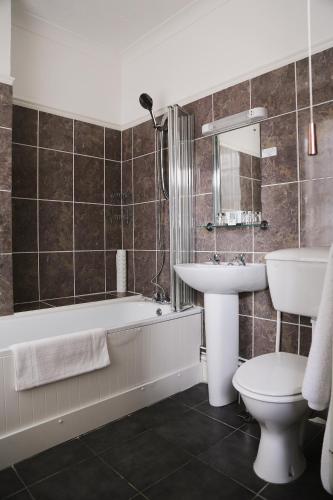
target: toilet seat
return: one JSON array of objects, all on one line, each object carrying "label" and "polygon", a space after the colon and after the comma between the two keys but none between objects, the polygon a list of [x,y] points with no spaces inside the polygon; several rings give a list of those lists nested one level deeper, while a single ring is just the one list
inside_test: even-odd
[{"label": "toilet seat", "polygon": [[251,359],[238,368],[233,378],[233,385],[239,392],[253,399],[275,403],[284,403],[298,401],[304,399],[301,393],[304,374],[307,361],[307,357],[289,353],[280,352],[262,355]]}]

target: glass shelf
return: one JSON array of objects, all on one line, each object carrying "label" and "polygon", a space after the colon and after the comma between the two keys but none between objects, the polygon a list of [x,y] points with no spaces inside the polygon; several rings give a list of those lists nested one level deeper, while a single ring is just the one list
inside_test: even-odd
[{"label": "glass shelf", "polygon": [[198,228],[204,228],[209,231],[214,231],[212,230],[218,228],[233,229],[240,228],[253,227],[257,227],[263,230],[265,230],[269,227],[268,222],[264,220],[259,223],[252,223],[248,224],[244,223],[239,223],[232,225],[225,225],[227,224],[222,225],[218,225],[211,223],[204,224],[196,226]]}]

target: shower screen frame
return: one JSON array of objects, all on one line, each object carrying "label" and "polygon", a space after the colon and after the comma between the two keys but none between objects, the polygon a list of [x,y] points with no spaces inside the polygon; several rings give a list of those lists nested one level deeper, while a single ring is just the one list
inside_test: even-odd
[{"label": "shower screen frame", "polygon": [[171,307],[178,312],[193,306],[194,294],[193,289],[184,283],[174,270],[174,264],[194,263],[194,236],[195,232],[194,213],[194,193],[193,160],[194,130],[193,116],[187,113],[177,105],[168,106],[168,135],[169,157],[169,203],[170,225],[170,293]]}]

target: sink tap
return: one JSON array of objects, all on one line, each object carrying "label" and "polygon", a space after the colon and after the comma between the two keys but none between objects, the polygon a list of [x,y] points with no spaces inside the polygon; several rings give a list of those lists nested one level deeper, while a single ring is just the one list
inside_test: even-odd
[{"label": "sink tap", "polygon": [[218,253],[214,253],[216,254],[213,254],[213,256],[209,257],[209,262],[210,260],[213,264],[218,265],[220,264],[221,258],[219,254]]},{"label": "sink tap", "polygon": [[240,265],[246,266],[245,254],[243,253],[240,254],[235,257],[235,261]]}]

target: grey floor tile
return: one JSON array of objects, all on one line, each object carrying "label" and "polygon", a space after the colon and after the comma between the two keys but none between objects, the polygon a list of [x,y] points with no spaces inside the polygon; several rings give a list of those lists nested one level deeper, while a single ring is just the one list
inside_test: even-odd
[{"label": "grey floor tile", "polygon": [[172,397],[176,400],[191,407],[195,406],[208,399],[208,385],[205,383],[200,383],[182,392],[176,394]]},{"label": "grey floor tile", "polygon": [[244,419],[240,417],[244,411],[244,407],[236,402],[230,404],[225,406],[217,407],[212,407],[207,400],[196,407],[196,410],[201,412],[231,426],[235,428],[238,428],[244,425]]},{"label": "grey floor tile", "polygon": [[144,492],[152,500],[250,500],[254,495],[225,476],[214,470],[208,466],[194,459],[194,460]]},{"label": "grey floor tile", "polygon": [[101,453],[110,447],[126,441],[145,431],[147,428],[144,422],[136,417],[134,413],[133,415],[111,423],[82,436],[81,439],[96,453]]},{"label": "grey floor tile", "polygon": [[190,460],[191,456],[184,451],[178,449],[170,443],[152,431],[148,431],[135,438],[119,446],[113,448],[100,457],[108,463],[132,484],[141,491],[175,470]]},{"label": "grey floor tile", "polygon": [[173,419],[178,418],[183,414],[189,410],[189,408],[181,403],[173,399],[169,398],[150,406],[142,409],[134,413],[133,416],[147,429],[162,425]]},{"label": "grey floor tile", "polygon": [[96,456],[76,465],[70,467],[30,487],[33,497],[37,500],[125,500],[133,497],[136,493],[134,489],[123,479],[116,474]]},{"label": "grey floor tile", "polygon": [[196,455],[206,450],[214,444],[232,432],[233,429],[198,412],[191,410],[180,417],[171,421],[164,425],[156,428],[155,430],[159,435],[172,442],[177,446],[186,450],[195,455]]},{"label": "grey floor tile", "polygon": [[10,467],[0,471],[0,499],[1,499],[22,489],[24,486],[13,469]]},{"label": "grey floor tile", "polygon": [[221,441],[199,456],[199,458],[216,469],[237,481],[241,483],[246,487],[257,493],[266,484],[253,472],[253,464],[256,457],[259,441],[251,436],[239,431],[237,431],[232,434]]},{"label": "grey floor tile", "polygon": [[65,443],[49,449],[39,454],[16,464],[15,467],[19,474],[25,482],[28,485],[33,483],[59,471],[64,468],[83,460],[93,455],[87,447],[78,439],[74,439]]}]

